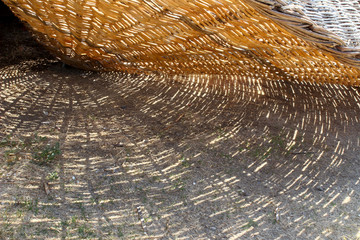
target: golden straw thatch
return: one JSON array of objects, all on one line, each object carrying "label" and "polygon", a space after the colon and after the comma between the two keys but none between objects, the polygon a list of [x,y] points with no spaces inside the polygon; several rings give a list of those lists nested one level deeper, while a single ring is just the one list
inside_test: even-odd
[{"label": "golden straw thatch", "polygon": [[360,11],[359,2],[352,0],[287,1],[275,0],[56,0],[3,0],[19,18],[29,24],[41,43],[64,62],[84,69],[130,71],[153,71],[169,74],[206,74],[239,75],[246,77],[259,77],[271,80],[300,80],[335,83],[350,85],[360,85]]}]

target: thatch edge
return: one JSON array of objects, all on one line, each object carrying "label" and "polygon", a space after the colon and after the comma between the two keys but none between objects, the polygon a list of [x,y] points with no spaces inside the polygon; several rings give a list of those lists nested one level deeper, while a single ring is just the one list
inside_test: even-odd
[{"label": "thatch edge", "polygon": [[355,67],[360,69],[360,48],[355,48],[347,46],[345,42],[337,35],[316,24],[316,23],[304,14],[298,6],[294,5],[289,5],[280,0],[243,0],[248,4],[265,16],[273,20],[277,24],[296,36],[306,41],[314,44],[322,50],[329,53],[342,63]]}]

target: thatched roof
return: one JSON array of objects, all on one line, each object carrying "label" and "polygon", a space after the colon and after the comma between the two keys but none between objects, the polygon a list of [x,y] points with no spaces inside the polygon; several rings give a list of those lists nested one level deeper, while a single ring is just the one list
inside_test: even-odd
[{"label": "thatched roof", "polygon": [[284,1],[275,0],[271,1],[248,0],[249,4],[266,16],[272,19],[291,33],[307,41],[314,43],[320,48],[334,55],[339,60],[344,63],[360,68],[360,1],[356,0],[306,0]]},{"label": "thatched roof", "polygon": [[65,1],[55,0],[3,0],[17,16],[29,24],[41,42],[64,62],[81,68],[97,70],[142,71],[155,71],[167,74],[207,74],[238,75],[254,78],[265,78],[271,80],[301,80],[356,85],[360,84],[360,7],[357,0],[318,0],[314,1],[304,0],[287,1],[273,0],[125,0],[118,1],[102,0]]}]

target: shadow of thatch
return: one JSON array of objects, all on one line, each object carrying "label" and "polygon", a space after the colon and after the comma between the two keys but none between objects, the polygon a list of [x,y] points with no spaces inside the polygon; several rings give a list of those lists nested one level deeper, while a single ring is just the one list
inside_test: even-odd
[{"label": "shadow of thatch", "polygon": [[[1,134],[20,138],[35,133],[61,143],[62,156],[51,165],[36,166],[24,157],[10,168],[3,161],[0,215],[0,236],[19,238],[23,237],[76,239],[80,237],[112,239],[176,239],[333,239],[359,237],[359,143],[359,92],[357,88],[333,85],[265,81],[244,78],[240,76],[178,76],[168,77],[154,74],[96,73],[61,67],[59,63],[48,61],[30,61],[0,69]],[[49,182],[51,190],[48,196],[39,186],[41,178],[55,171],[60,177]]]}]

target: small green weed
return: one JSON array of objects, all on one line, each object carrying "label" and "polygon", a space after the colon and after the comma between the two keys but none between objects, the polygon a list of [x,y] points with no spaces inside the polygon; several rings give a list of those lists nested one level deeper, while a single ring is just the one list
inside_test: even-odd
[{"label": "small green weed", "polygon": [[264,146],[260,147],[257,147],[250,152],[250,153],[252,156],[261,160],[265,160],[270,156],[273,151],[273,148],[271,147],[267,148]]},{"label": "small green weed", "polygon": [[47,177],[46,176],[47,180],[52,181],[54,181],[58,179],[59,177],[58,172],[54,171],[50,173],[49,173]]},{"label": "small green weed", "polygon": [[72,216],[71,221],[71,225],[73,226],[77,226],[77,216]]},{"label": "small green weed", "polygon": [[282,149],[285,148],[286,144],[285,146],[285,141],[282,136],[278,135],[274,136],[272,136],[270,142],[271,144],[276,146]]},{"label": "small green weed", "polygon": [[92,238],[96,236],[95,231],[94,231],[84,224],[80,226],[79,225],[78,231],[79,237],[84,239],[85,238]]},{"label": "small green weed", "polygon": [[13,137],[10,135],[6,135],[0,142],[0,148],[5,148],[3,152],[4,159],[7,164],[9,165],[13,165],[21,158],[21,154],[23,150],[23,142],[21,141],[15,141]]},{"label": "small green weed", "polygon": [[[252,145],[255,146],[250,150],[248,152],[251,156],[255,158],[263,161],[268,159],[272,156],[276,156],[283,155],[285,156],[289,154],[292,150],[298,146],[298,142],[291,142],[287,141],[285,137],[281,134],[277,134],[279,135],[265,136],[263,142],[259,144],[253,143],[247,144],[247,147]],[[242,149],[238,151],[243,151],[243,149]]]},{"label": "small green weed", "polygon": [[[35,214],[37,214],[39,211],[38,203],[38,199],[31,200],[29,199],[25,199],[24,201],[20,201],[16,203],[15,204],[19,206],[25,210],[30,211],[31,211]],[[19,214],[22,215],[22,211],[20,209]]]},{"label": "small green weed", "polygon": [[85,207],[83,203],[83,202],[78,201],[74,203],[77,208],[80,209],[82,218],[86,220],[87,219]]},{"label": "small green weed", "polygon": [[191,165],[189,161],[184,158],[186,157],[183,157],[180,159],[181,165],[185,168],[191,167],[189,166]]},{"label": "small green weed", "polygon": [[177,179],[173,184],[172,189],[174,190],[178,190],[182,191],[185,190],[185,186],[184,186],[185,184],[183,180],[181,179]]},{"label": "small green weed", "polygon": [[65,227],[63,228],[65,228],[69,226],[69,224],[66,220],[62,220],[60,223],[61,228]]},{"label": "small green weed", "polygon": [[246,224],[243,226],[241,227],[244,229],[248,229],[252,227],[257,227],[258,226],[257,222],[253,221],[255,220],[250,219],[247,224]]},{"label": "small green weed", "polygon": [[1,148],[4,147],[13,147],[17,145],[17,142],[12,140],[10,139],[12,139],[11,135],[8,135],[4,137],[0,142],[0,146]]},{"label": "small green weed", "polygon": [[33,156],[33,162],[37,163],[40,165],[45,163],[54,159],[56,155],[60,154],[59,144],[52,145],[48,145],[44,146],[48,141],[47,137],[38,136],[36,133],[32,135],[24,137],[18,136],[13,136],[9,135],[3,138],[0,142],[0,148],[5,148],[3,154],[5,161],[9,166],[14,165],[18,161],[27,157],[25,156]]},{"label": "small green weed", "polygon": [[152,220],[152,216],[150,216],[145,218],[144,217],[144,222],[147,223],[151,222]]},{"label": "small green weed", "polygon": [[47,141],[49,139],[46,137],[38,136],[38,135],[36,132],[35,135],[33,137],[33,141],[31,142],[35,143],[39,143]]},{"label": "small green weed", "polygon": [[226,134],[226,133],[223,128],[220,127],[216,129],[217,134],[219,139],[225,136]]},{"label": "small green weed", "polygon": [[55,157],[61,154],[60,146],[59,142],[57,142],[53,145],[48,145],[43,148],[38,150],[38,151],[33,154],[33,162],[36,164],[40,165],[44,165],[49,163],[55,159]]},{"label": "small green weed", "polygon": [[35,231],[35,235],[40,236],[46,235],[49,234],[55,234],[59,233],[59,231],[55,229],[50,228],[46,228],[46,227],[44,228],[36,229]]},{"label": "small green weed", "polygon": [[150,181],[153,183],[154,182],[160,182],[161,179],[160,176],[153,176]]},{"label": "small green weed", "polygon": [[23,215],[23,211],[20,209],[19,208],[16,212],[16,216],[19,218],[21,218]]},{"label": "small green weed", "polygon": [[4,158],[7,164],[10,165],[14,165],[20,158],[21,149],[17,148],[15,148],[8,150],[4,151]]},{"label": "small green weed", "polygon": [[124,234],[121,226],[120,225],[117,229],[117,236],[120,237],[124,237]]}]

